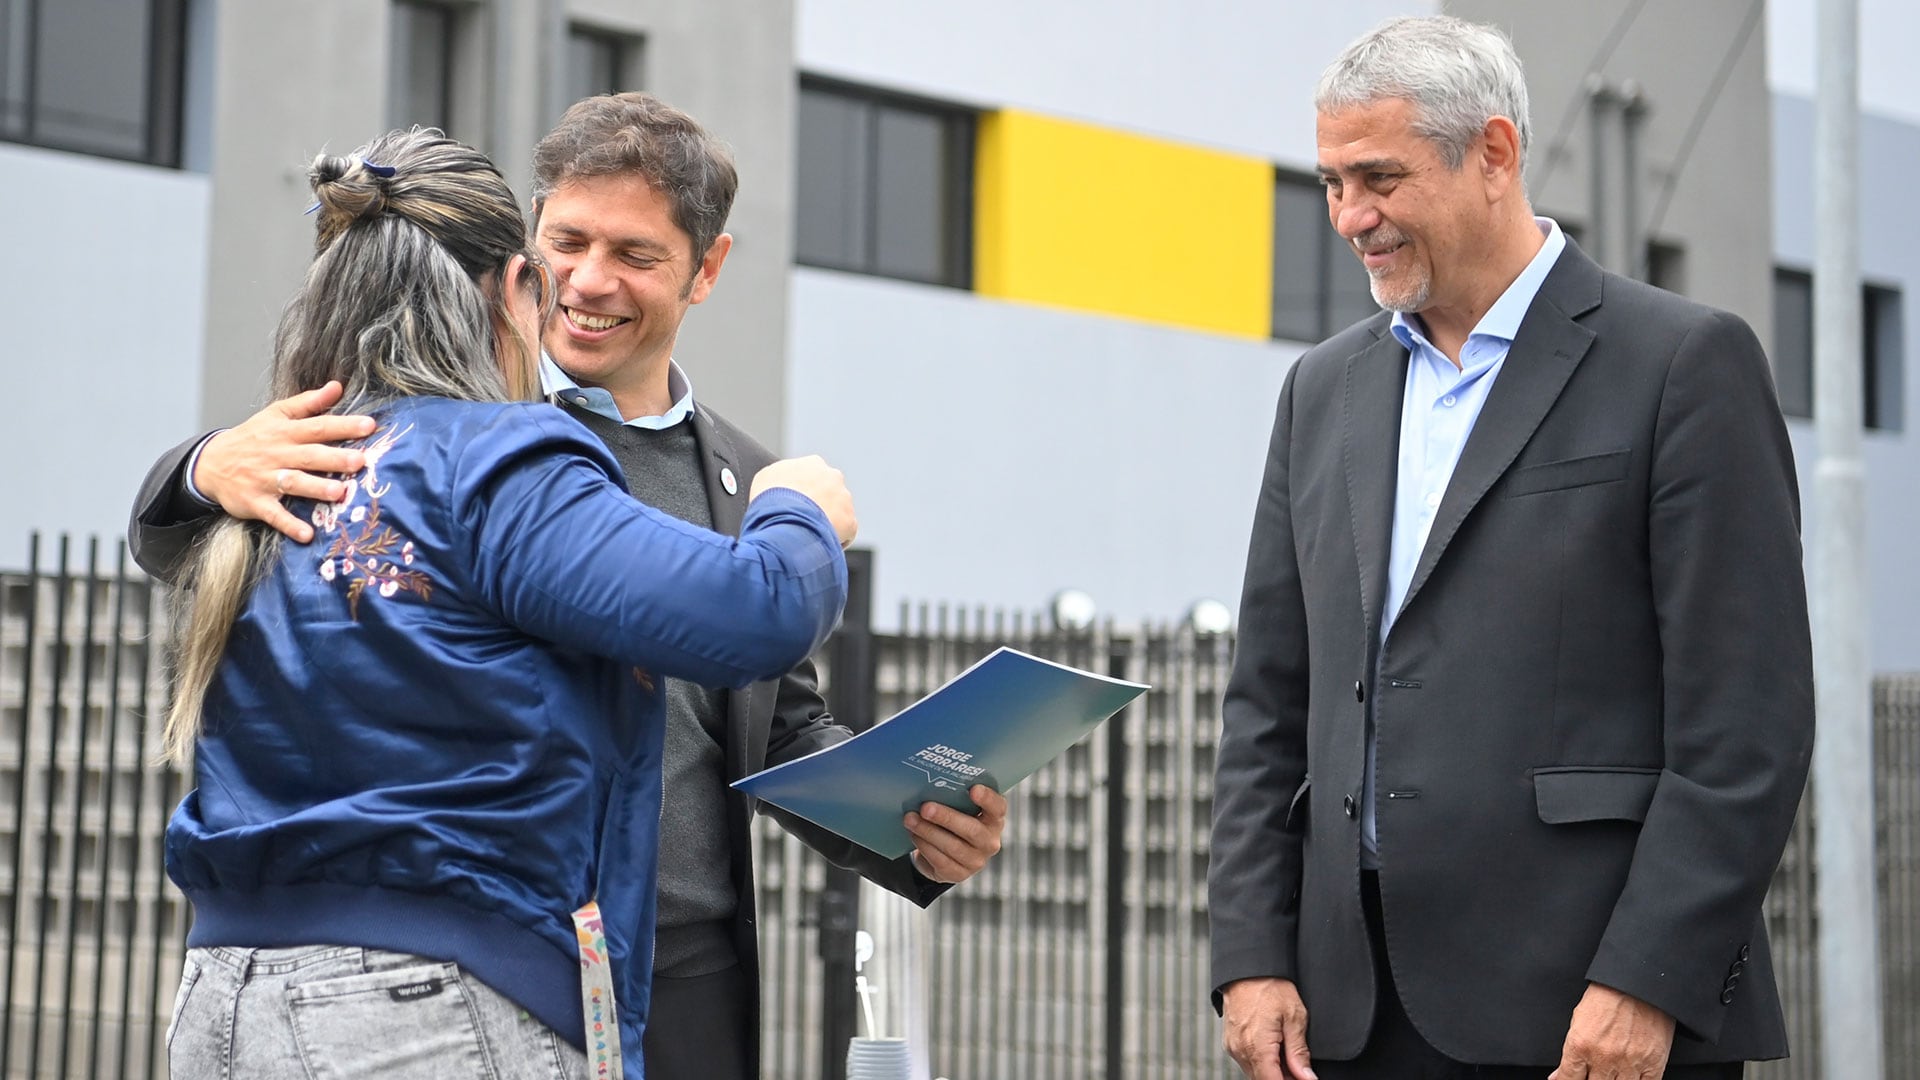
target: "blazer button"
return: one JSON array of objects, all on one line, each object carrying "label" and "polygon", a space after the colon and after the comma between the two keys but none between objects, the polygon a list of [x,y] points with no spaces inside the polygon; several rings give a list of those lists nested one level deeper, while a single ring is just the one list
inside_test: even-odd
[{"label": "blazer button", "polygon": [[1357,702],[1364,703],[1365,699],[1365,690],[1363,681],[1356,680],[1354,686],[1354,690]]},{"label": "blazer button", "polygon": [[1343,797],[1343,809],[1346,816],[1350,819],[1354,819],[1357,815],[1357,806],[1356,801],[1350,793]]}]

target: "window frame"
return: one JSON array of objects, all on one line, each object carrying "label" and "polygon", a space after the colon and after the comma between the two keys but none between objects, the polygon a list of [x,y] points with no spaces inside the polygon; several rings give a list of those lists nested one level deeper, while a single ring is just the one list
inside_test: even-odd
[{"label": "window frame", "polygon": [[189,0],[143,0],[148,16],[145,50],[147,63],[141,129],[142,150],[137,153],[124,153],[38,135],[38,72],[43,58],[40,37],[42,8],[58,0],[11,0],[22,8],[27,43],[22,51],[23,67],[21,110],[23,124],[17,133],[0,125],[0,142],[172,169],[183,168]]},{"label": "window frame", "polygon": [[[955,103],[802,72],[795,99],[796,137],[805,137],[798,130],[798,114],[804,95],[815,92],[861,105],[866,133],[864,160],[857,165],[865,174],[867,197],[860,209],[865,221],[863,250],[850,264],[813,257],[801,252],[796,230],[794,265],[965,290],[973,289],[975,162],[978,110]],[[944,255],[942,271],[932,277],[879,269],[880,233],[878,222],[880,159],[876,150],[883,109],[935,118],[940,122],[943,159],[939,164],[945,181],[947,202],[941,228]],[[795,216],[802,212],[797,168],[795,186]]]},{"label": "window frame", "polygon": [[[1275,219],[1271,228],[1274,242],[1272,255],[1274,288],[1279,285],[1278,265],[1282,255],[1279,242],[1279,190],[1284,187],[1312,193],[1320,211],[1315,218],[1312,277],[1315,284],[1313,303],[1316,334],[1303,342],[1314,345],[1351,325],[1351,321],[1341,322],[1335,312],[1341,298],[1331,273],[1342,255],[1343,242],[1327,219],[1325,187],[1318,176],[1275,165],[1273,195]],[[1283,341],[1304,341],[1292,333],[1293,327],[1279,327],[1279,305],[1269,297],[1269,339]],[[1353,269],[1364,276],[1365,270],[1357,260],[1349,259]]]},{"label": "window frame", "polygon": [[571,20],[567,22],[563,52],[570,53],[576,42],[585,41],[610,50],[614,87],[610,89],[594,89],[585,94],[575,93],[569,86],[562,108],[568,107],[587,96],[644,89],[646,68],[646,36],[587,21]]},{"label": "window frame", "polygon": [[[417,126],[437,128],[450,137],[480,146],[481,140],[463,135],[465,128],[475,120],[459,103],[463,93],[470,89],[467,78],[472,49],[468,39],[473,29],[469,26],[474,5],[468,0],[389,0],[388,87],[387,124],[395,128]],[[400,12],[404,9],[435,12],[445,19],[446,32],[441,44],[440,117],[432,119],[413,116],[408,97],[411,90],[399,52],[398,29]]]},{"label": "window frame", "polygon": [[[1904,430],[1905,357],[1904,290],[1899,284],[1862,277],[1861,282],[1861,342],[1862,422],[1864,430],[1898,433]],[[1781,400],[1783,414],[1794,419],[1812,420],[1816,402],[1815,375],[1814,274],[1810,268],[1778,263],[1773,267],[1771,296],[1775,313],[1772,363],[1777,388],[1786,381],[1784,364],[1791,360],[1805,367],[1790,374],[1803,378],[1808,393],[1803,411],[1797,401]],[[1781,289],[1788,283],[1805,294],[1806,332],[1803,340],[1784,341],[1780,319]],[[1890,355],[1880,346],[1890,343],[1894,352]]]}]

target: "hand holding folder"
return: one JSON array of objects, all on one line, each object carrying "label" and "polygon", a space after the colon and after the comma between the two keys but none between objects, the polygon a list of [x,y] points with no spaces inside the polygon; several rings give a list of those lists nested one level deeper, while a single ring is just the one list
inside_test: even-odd
[{"label": "hand holding folder", "polygon": [[903,857],[914,845],[901,819],[930,800],[971,814],[976,809],[967,791],[977,783],[1005,793],[1147,690],[1147,686],[1082,671],[1003,646],[922,699],[850,740],[738,780],[732,786],[889,857]]}]

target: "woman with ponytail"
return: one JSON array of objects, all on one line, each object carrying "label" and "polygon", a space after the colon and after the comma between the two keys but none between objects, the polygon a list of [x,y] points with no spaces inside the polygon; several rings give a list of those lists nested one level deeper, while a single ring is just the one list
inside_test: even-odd
[{"label": "woman with ponytail", "polygon": [[695,528],[632,501],[605,446],[574,421],[538,399],[534,344],[548,289],[511,192],[486,157],[433,131],[394,132],[345,157],[320,156],[309,171],[318,211],[316,256],[274,339],[272,395],[333,381],[345,388],[336,412],[373,415],[378,428],[359,444],[365,463],[336,502],[287,501],[316,531],[312,544],[290,544],[262,523],[223,519],[195,550],[185,584],[167,752],[194,765],[196,787],[177,808],[166,835],[167,871],[195,906],[189,951],[167,1039],[172,1075],[272,1077],[618,1076],[623,1045],[637,1077],[650,973],[652,918],[664,675],[735,687],[786,671],[824,640],[845,601],[843,546],[855,528],[841,477],[817,459],[782,462],[760,472],[739,540]]}]

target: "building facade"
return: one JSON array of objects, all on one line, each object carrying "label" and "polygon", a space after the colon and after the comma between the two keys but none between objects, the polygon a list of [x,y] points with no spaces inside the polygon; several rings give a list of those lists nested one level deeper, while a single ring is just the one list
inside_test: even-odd
[{"label": "building facade", "polygon": [[[1196,12],[1146,1],[904,5],[878,0],[330,0],[13,0],[0,4],[0,231],[34,255],[0,269],[14,383],[0,437],[20,477],[0,509],[0,565],[22,566],[28,529],[118,535],[137,479],[161,447],[258,407],[270,331],[311,250],[304,162],[399,123],[434,123],[490,152],[524,192],[530,146],[569,100],[601,89],[646,88],[688,109],[734,145],[742,177],[732,252],[715,296],[690,315],[678,351],[699,396],[785,452],[822,452],[847,471],[858,496],[884,625],[909,600],[1038,609],[1071,587],[1121,621],[1178,618],[1203,598],[1235,603],[1272,407],[1289,365],[1313,341],[1372,310],[1360,270],[1329,230],[1313,174],[1313,81],[1340,46],[1385,16],[1442,11],[1507,27],[1529,71],[1534,135],[1527,181],[1534,201],[1606,264],[1743,315],[1782,356],[1775,315],[1788,333],[1811,260],[1810,0],[1540,5],[1511,0],[1371,0],[1328,8],[1238,1]],[[1903,363],[1913,349],[1898,167],[1863,169],[1863,240],[1874,330],[1868,448],[1877,670],[1920,669],[1920,572],[1899,557],[1919,511],[1899,493],[1920,474]],[[1920,124],[1889,49],[1914,19],[1894,0],[1863,0],[1863,153],[1869,163],[1912,156]],[[1806,378],[1789,365],[1780,384],[1792,410]]]}]

